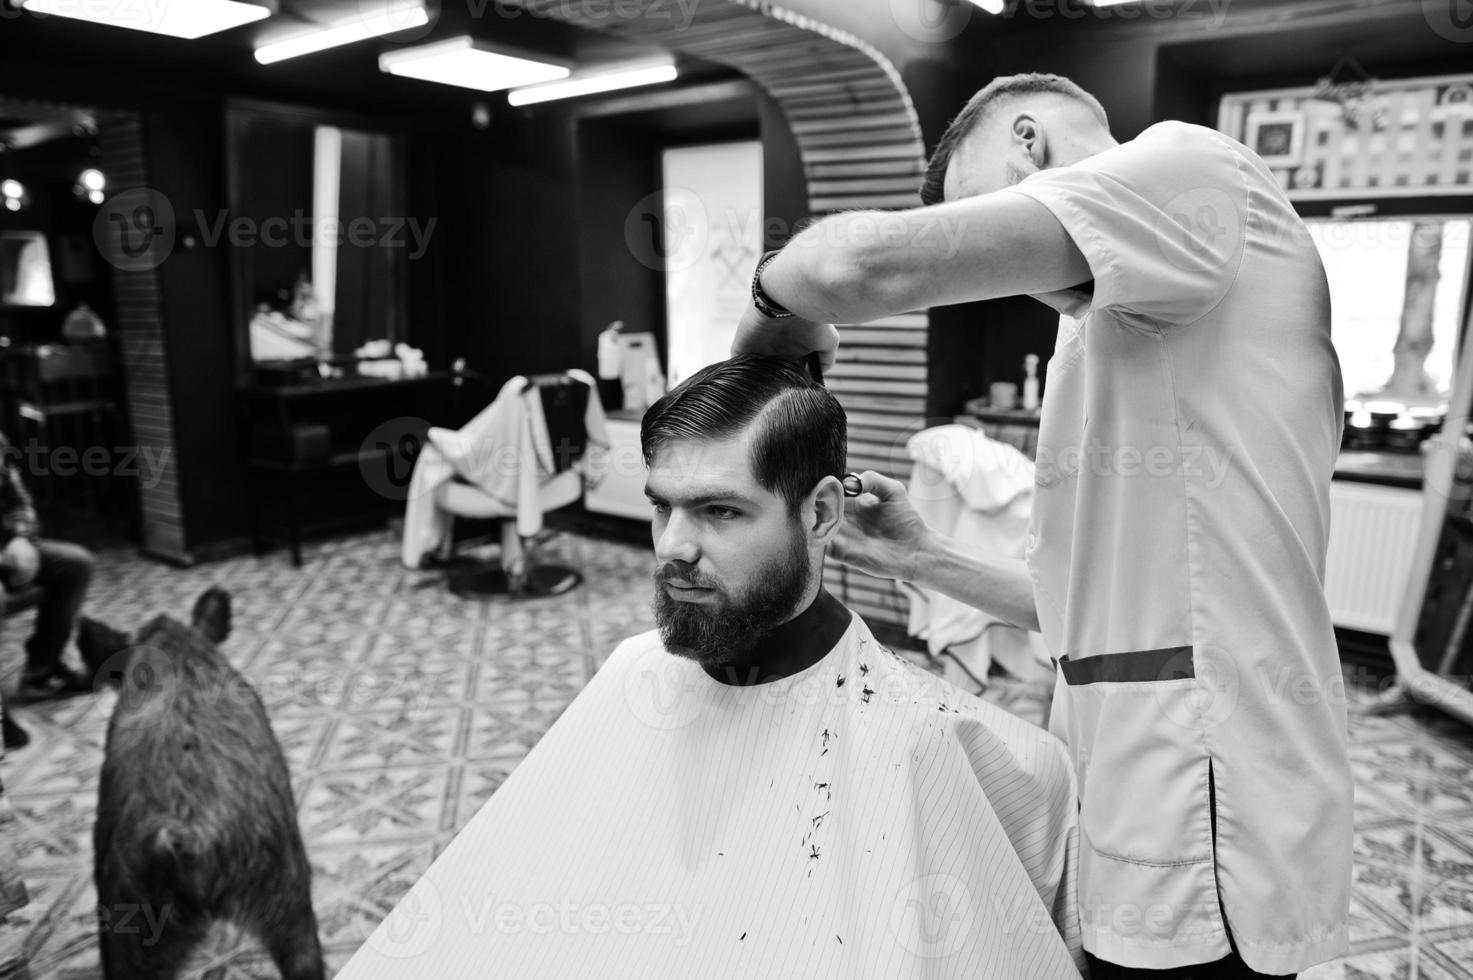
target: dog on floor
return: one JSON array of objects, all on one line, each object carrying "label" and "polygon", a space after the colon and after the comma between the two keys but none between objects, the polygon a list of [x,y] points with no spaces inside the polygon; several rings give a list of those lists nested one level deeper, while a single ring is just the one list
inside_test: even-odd
[{"label": "dog on floor", "polygon": [[222,589],[211,588],[198,598],[189,627],[161,614],[132,636],[86,618],[79,623],[78,646],[95,679],[118,687],[118,700],[108,728],[94,836],[101,961],[106,980],[174,980],[215,930],[227,929],[250,936],[265,948],[284,980],[323,980],[324,967],[310,892],[310,868],[301,837],[287,765],[257,693],[216,648],[230,630],[230,598]]}]

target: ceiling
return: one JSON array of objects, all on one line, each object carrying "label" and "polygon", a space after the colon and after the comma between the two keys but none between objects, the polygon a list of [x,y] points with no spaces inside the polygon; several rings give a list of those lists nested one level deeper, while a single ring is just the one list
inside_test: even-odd
[{"label": "ceiling", "polygon": [[[265,66],[254,61],[255,46],[383,6],[404,5],[407,0],[278,0],[276,14],[265,20],[194,40],[183,40],[26,12],[6,11],[0,37],[0,65],[6,66],[5,92],[47,95],[76,86],[62,83],[77,80],[76,66],[84,66],[99,92],[85,100],[105,103],[118,87],[107,84],[110,78],[131,86],[290,100],[312,100],[391,111],[434,111],[434,107],[482,101],[507,109],[499,93],[484,93],[387,75],[378,70],[378,54],[404,45],[438,41],[466,34],[527,53],[572,60],[581,68],[668,52],[658,46],[633,43],[526,13],[505,0],[427,0],[432,22],[427,26]],[[681,85],[737,77],[731,70],[681,56]],[[118,95],[119,103],[139,101],[133,96]]]}]

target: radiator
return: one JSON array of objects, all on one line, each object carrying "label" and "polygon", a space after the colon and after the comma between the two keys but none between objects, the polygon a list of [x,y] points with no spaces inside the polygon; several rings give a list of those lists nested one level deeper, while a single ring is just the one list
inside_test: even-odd
[{"label": "radiator", "polygon": [[1384,635],[1391,635],[1408,581],[1419,534],[1421,494],[1414,490],[1340,481],[1331,484],[1331,526],[1326,565],[1325,590],[1334,625]]}]

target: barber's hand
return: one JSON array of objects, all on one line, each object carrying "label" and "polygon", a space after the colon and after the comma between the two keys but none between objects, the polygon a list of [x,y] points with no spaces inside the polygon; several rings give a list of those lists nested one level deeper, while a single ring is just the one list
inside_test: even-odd
[{"label": "barber's hand", "polygon": [[39,569],[40,555],[34,544],[26,538],[16,535],[0,552],[0,567],[9,573],[7,577],[8,583],[12,588],[23,588],[34,579]]},{"label": "barber's hand", "polygon": [[818,352],[822,369],[826,373],[834,367],[840,334],[833,325],[813,322],[796,316],[777,319],[765,316],[749,303],[738,326],[731,350],[732,355],[744,353],[759,353],[801,361],[811,352]]},{"label": "barber's hand", "polygon": [[911,503],[902,483],[873,471],[867,471],[860,475],[864,493],[847,501],[845,520],[830,545],[829,555],[839,561],[872,575],[908,581],[916,581],[919,562],[934,534]]}]

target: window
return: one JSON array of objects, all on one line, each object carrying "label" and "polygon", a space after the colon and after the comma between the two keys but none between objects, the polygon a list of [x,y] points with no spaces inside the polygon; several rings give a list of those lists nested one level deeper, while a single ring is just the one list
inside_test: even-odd
[{"label": "window", "polygon": [[1391,400],[1407,406],[1445,409],[1454,369],[1454,355],[1463,321],[1469,269],[1469,241],[1473,218],[1441,216],[1377,219],[1305,219],[1325,265],[1332,302],[1332,338],[1340,358],[1347,400]]},{"label": "window", "polygon": [[669,382],[672,387],[707,365],[726,358],[739,320],[750,301],[750,277],[761,253],[763,238],[763,199],[762,146],[757,140],[671,148],[663,151],[664,235]]}]

